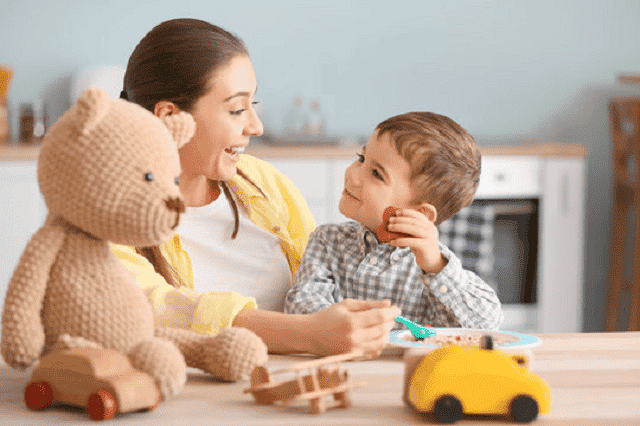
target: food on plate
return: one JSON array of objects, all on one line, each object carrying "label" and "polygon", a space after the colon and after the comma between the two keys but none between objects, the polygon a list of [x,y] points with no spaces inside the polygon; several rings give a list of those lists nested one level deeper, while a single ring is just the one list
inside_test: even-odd
[{"label": "food on plate", "polygon": [[410,333],[401,336],[400,339],[411,342],[419,342],[428,345],[443,346],[449,344],[456,344],[476,346],[480,346],[482,336],[488,334],[492,337],[494,344],[499,347],[500,346],[516,342],[520,339],[516,336],[509,335],[507,334],[495,333],[479,330],[462,330],[458,333],[446,334],[441,333],[421,339],[417,339]]}]

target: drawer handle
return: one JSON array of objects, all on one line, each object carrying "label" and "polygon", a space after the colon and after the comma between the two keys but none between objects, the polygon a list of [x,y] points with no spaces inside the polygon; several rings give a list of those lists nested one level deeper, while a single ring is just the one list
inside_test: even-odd
[{"label": "drawer handle", "polygon": [[504,182],[506,179],[506,175],[503,173],[499,173],[495,175],[495,180],[498,182]]}]

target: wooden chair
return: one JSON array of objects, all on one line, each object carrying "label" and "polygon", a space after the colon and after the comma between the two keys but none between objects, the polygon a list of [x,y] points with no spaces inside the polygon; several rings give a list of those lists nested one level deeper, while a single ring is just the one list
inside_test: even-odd
[{"label": "wooden chair", "polygon": [[[628,330],[640,330],[640,98],[614,98],[609,101],[610,124],[613,153],[614,209],[608,296],[606,323],[606,331],[617,331],[620,311],[620,300],[623,292],[629,292],[631,297],[628,326]],[[632,208],[635,212],[633,240],[629,241],[629,214]],[[633,262],[630,281],[625,278],[627,268],[624,259],[631,258]],[[626,252],[630,245],[633,251],[630,257]]]}]

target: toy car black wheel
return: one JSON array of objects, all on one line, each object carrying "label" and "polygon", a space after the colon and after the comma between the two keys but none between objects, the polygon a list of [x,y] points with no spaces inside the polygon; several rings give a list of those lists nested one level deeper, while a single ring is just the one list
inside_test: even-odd
[{"label": "toy car black wheel", "polygon": [[539,411],[538,404],[536,400],[530,396],[526,395],[519,395],[512,400],[511,407],[511,414],[515,421],[521,423],[528,423],[534,420],[537,416]]},{"label": "toy car black wheel", "polygon": [[453,423],[462,418],[463,412],[461,402],[455,397],[450,395],[446,395],[441,397],[436,401],[435,406],[435,415],[438,421],[442,423]]}]

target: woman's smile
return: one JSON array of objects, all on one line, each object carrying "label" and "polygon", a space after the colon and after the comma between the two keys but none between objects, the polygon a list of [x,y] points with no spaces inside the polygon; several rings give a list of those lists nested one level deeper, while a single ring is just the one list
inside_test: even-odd
[{"label": "woman's smile", "polygon": [[239,155],[243,153],[246,148],[246,145],[243,145],[239,146],[235,146],[229,147],[224,150],[227,155],[232,159],[237,162],[239,159]]}]

